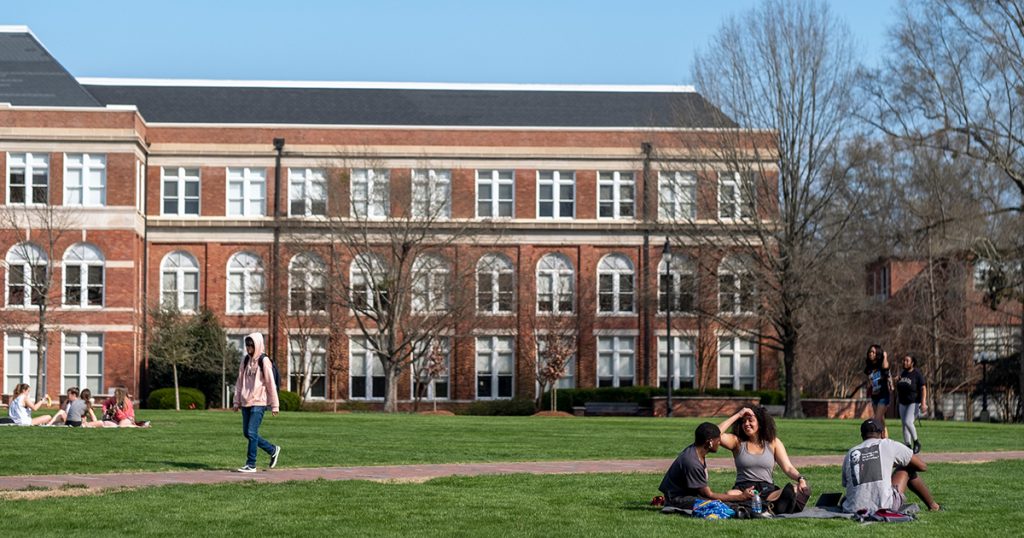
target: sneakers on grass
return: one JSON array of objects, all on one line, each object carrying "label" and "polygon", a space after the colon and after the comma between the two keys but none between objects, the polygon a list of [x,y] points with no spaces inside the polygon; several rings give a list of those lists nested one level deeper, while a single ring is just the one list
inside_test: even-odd
[{"label": "sneakers on grass", "polygon": [[253,473],[257,472],[257,470],[254,466],[248,465],[246,465],[238,469],[236,469],[236,472],[243,473]]},{"label": "sneakers on grass", "polygon": [[272,469],[276,467],[281,450],[281,446],[275,446],[274,450],[270,458],[270,463],[268,467]]}]

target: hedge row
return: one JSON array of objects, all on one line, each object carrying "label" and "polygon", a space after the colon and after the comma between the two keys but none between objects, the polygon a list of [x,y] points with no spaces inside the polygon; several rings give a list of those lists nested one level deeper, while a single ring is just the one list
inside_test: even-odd
[{"label": "hedge row", "polygon": [[[557,392],[557,410],[571,412],[574,406],[582,406],[589,402],[631,402],[650,408],[652,397],[663,396],[667,395],[665,389],[655,387],[635,386],[614,388],[610,387],[594,388],[560,389]],[[673,391],[673,396],[691,397],[696,396],[727,397],[760,397],[762,405],[783,405],[785,400],[783,391],[764,390],[760,391],[745,391],[723,388],[715,388],[702,391],[695,389],[678,389]],[[543,396],[543,409],[550,409],[550,391]]]},{"label": "hedge row", "polygon": [[[206,400],[205,395],[196,388],[179,387],[179,401],[181,410],[202,410],[206,409]],[[150,393],[145,406],[150,409],[175,409],[175,391],[173,387],[156,389]]]}]

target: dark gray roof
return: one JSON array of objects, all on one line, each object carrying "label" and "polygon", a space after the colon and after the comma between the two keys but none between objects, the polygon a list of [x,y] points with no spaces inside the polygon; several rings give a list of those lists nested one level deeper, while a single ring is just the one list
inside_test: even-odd
[{"label": "dark gray roof", "polygon": [[98,106],[99,104],[45,49],[29,32],[0,32],[0,102],[24,106]]}]

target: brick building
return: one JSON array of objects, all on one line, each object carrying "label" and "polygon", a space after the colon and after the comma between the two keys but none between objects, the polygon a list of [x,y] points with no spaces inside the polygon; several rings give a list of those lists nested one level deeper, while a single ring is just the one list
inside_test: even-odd
[{"label": "brick building", "polygon": [[[329,327],[297,337],[287,322],[295,312],[319,309],[324,284],[295,277],[323,267],[328,278],[356,281],[354,268],[329,262],[321,246],[305,249],[280,237],[313,237],[319,225],[360,215],[389,219],[425,199],[441,201],[448,220],[465,226],[483,241],[453,248],[452,256],[477,270],[463,285],[477,294],[476,312],[451,334],[445,375],[431,383],[430,394],[452,406],[476,400],[535,396],[536,316],[569,312],[579,316],[578,352],[561,387],[655,385],[666,382],[666,302],[655,299],[671,279],[677,298],[672,307],[676,385],[693,385],[698,339],[714,341],[704,385],[756,389],[777,387],[776,356],[759,342],[697,319],[697,306],[742,319],[757,328],[735,255],[697,246],[673,254],[669,279],[663,279],[662,245],[670,219],[683,217],[707,224],[709,235],[742,223],[742,175],[722,167],[713,173],[687,164],[705,158],[697,134],[714,126],[717,110],[690,88],[239,82],[74,79],[23,26],[0,28],[0,163],[5,221],[4,393],[19,381],[34,383],[36,347],[31,337],[39,301],[52,302],[46,369],[48,393],[57,394],[69,385],[88,386],[101,393],[117,385],[139,390],[145,370],[146,312],[162,304],[190,312],[204,306],[214,310],[237,346],[245,333],[263,332],[291,388],[306,380],[309,398],[378,401],[382,376],[345,311],[334,313]],[[55,283],[48,298],[34,297],[25,276],[48,262]],[[65,214],[65,234],[24,224],[27,214]],[[289,300],[269,302],[266,288],[276,281]],[[411,375],[399,389],[403,402],[411,398]],[[759,204],[758,217],[771,219],[770,204]],[[301,376],[294,371],[299,363],[315,365]]]}]

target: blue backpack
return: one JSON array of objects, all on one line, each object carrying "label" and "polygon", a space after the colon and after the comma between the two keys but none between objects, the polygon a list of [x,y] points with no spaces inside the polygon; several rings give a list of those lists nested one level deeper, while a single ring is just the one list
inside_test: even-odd
[{"label": "blue backpack", "polygon": [[[275,385],[278,391],[282,390],[280,383],[280,376],[278,368],[275,361],[269,359],[269,358],[266,354],[262,354],[259,359],[259,363],[258,364],[261,377],[264,371],[264,363],[263,359],[265,358],[271,363],[272,367],[272,372]],[[247,354],[246,359],[246,364],[245,366],[247,369],[249,357]]]},{"label": "blue backpack", "polygon": [[724,502],[717,500],[712,500],[698,499],[694,502],[693,509],[694,516],[706,519],[727,519],[732,517],[737,513]]}]

